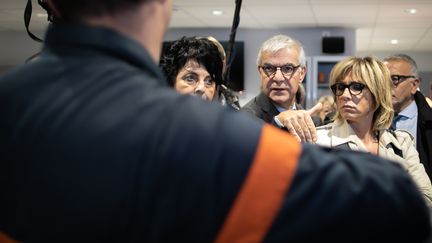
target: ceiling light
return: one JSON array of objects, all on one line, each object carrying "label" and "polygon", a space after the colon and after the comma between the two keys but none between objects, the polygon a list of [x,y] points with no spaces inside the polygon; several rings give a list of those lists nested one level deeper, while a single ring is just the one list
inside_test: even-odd
[{"label": "ceiling light", "polygon": [[411,9],[405,9],[405,12],[409,14],[416,14],[417,13],[417,9],[413,8],[409,8]]},{"label": "ceiling light", "polygon": [[223,11],[221,10],[214,10],[213,9],[212,14],[216,16],[220,16],[223,15]]},{"label": "ceiling light", "polygon": [[397,39],[393,39],[389,42],[392,42],[390,43],[394,45],[398,44],[399,41]]},{"label": "ceiling light", "polygon": [[36,16],[42,18],[47,18],[48,16],[48,14],[46,13],[37,13]]}]

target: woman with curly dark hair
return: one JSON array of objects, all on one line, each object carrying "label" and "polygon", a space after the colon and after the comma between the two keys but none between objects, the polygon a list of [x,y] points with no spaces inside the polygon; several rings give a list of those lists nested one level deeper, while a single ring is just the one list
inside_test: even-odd
[{"label": "woman with curly dark hair", "polygon": [[223,62],[221,54],[215,45],[206,38],[187,37],[183,37],[173,42],[163,50],[162,56],[160,61],[160,65],[167,78],[170,85],[179,92],[183,94],[190,94],[198,96],[205,100],[211,100],[215,99],[216,95],[217,86],[222,83]]}]

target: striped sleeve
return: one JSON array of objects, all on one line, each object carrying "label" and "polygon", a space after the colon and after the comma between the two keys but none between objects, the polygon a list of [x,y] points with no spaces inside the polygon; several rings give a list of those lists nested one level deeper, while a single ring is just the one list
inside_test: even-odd
[{"label": "striped sleeve", "polygon": [[18,241],[16,241],[8,236],[6,233],[0,231],[0,243],[18,243]]},{"label": "striped sleeve", "polygon": [[215,242],[219,243],[224,242],[261,242],[264,238],[271,225],[276,217],[286,193],[290,186],[296,171],[298,161],[301,151],[301,145],[291,136],[281,130],[269,125],[264,125],[261,134],[253,162],[228,215],[219,233]]}]

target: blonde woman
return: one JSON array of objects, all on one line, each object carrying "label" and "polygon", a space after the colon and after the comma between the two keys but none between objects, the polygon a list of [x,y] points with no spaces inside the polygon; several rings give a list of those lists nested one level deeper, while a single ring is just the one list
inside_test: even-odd
[{"label": "blonde woman", "polygon": [[383,157],[401,164],[411,176],[418,186],[429,206],[432,207],[432,186],[423,166],[420,162],[418,154],[413,141],[413,137],[407,132],[402,130],[390,131],[389,129],[393,116],[390,73],[384,63],[374,57],[350,57],[337,63],[330,73],[330,85],[336,104],[336,113],[334,122],[317,129],[318,139],[317,143],[325,146],[342,148],[367,152]]}]

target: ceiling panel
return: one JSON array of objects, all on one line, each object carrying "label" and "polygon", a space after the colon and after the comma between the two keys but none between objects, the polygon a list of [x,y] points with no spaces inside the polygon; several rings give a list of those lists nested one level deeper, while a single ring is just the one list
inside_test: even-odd
[{"label": "ceiling panel", "polygon": [[379,1],[382,1],[380,0],[361,0],[363,1],[353,0],[309,0],[309,2],[313,5],[327,5],[329,4],[334,5],[338,4],[341,5],[350,5],[348,4],[354,5],[358,5],[360,1],[360,5],[361,4],[378,4]]},{"label": "ceiling panel", "polygon": [[330,27],[328,26],[337,27],[345,27],[360,28],[372,25],[373,21],[366,19],[361,18],[337,17],[327,17],[325,18],[319,18],[318,21],[318,26],[323,27]]},{"label": "ceiling panel", "polygon": [[[429,4],[400,4],[394,3],[384,7],[381,7],[379,15],[380,18],[388,18],[386,17],[395,18],[402,18],[413,19],[425,17],[432,17],[432,6],[429,1]],[[407,13],[406,10],[412,8],[413,8],[417,9],[417,13],[414,15]]]},{"label": "ceiling panel", "polygon": [[404,4],[408,3],[413,4],[430,4],[430,0],[379,0],[381,4],[386,6],[390,5],[399,4]]},{"label": "ceiling panel", "polygon": [[266,21],[262,21],[261,24],[264,28],[278,28],[291,27],[295,28],[299,27],[303,27],[307,28],[308,27],[315,26],[313,19],[309,18],[268,18],[264,20]]},{"label": "ceiling panel", "polygon": [[419,39],[419,40],[414,47],[413,50],[420,51],[430,50],[431,49],[432,37],[432,27],[430,27],[425,33],[423,37]]},{"label": "ceiling panel", "polygon": [[411,21],[403,20],[386,19],[386,20],[382,21],[384,20],[377,21],[374,27],[377,28],[404,28],[402,29],[411,28],[429,28],[432,24],[429,19]]},{"label": "ceiling panel", "polygon": [[304,18],[302,19],[309,18],[313,18],[314,16],[309,6],[304,4],[300,5],[293,5],[281,4],[276,8],[272,5],[250,5],[244,6],[252,16],[258,17],[264,21],[268,18]]},{"label": "ceiling panel", "polygon": [[383,37],[389,37],[393,36],[397,37],[410,36],[415,36],[419,37],[424,34],[427,29],[425,28],[375,28],[374,31],[374,36]]},{"label": "ceiling panel", "polygon": [[[296,28],[321,27],[341,27],[357,29],[356,45],[357,49],[371,52],[389,50],[419,50],[432,52],[432,0],[288,0],[245,0],[242,7],[240,27],[247,28],[277,28],[292,27]],[[175,28],[214,27],[221,27],[230,28],[232,24],[232,19],[236,0],[173,0],[174,10],[170,27]],[[23,13],[27,0],[0,0],[0,31],[11,30],[24,31]],[[45,29],[47,25],[46,17],[38,17],[34,14],[30,28],[35,31]],[[36,14],[45,11],[33,0],[33,10]],[[417,8],[418,12],[414,15],[409,15],[404,10],[408,8]],[[395,46],[387,43],[393,38],[400,38],[400,44]],[[215,9],[224,11],[223,16],[215,16],[210,12]]]},{"label": "ceiling panel", "polygon": [[378,9],[377,5],[357,4],[349,4],[327,5],[318,4],[313,6],[313,10],[316,15],[318,20],[322,18],[350,18],[361,19],[374,20],[377,13]]}]

